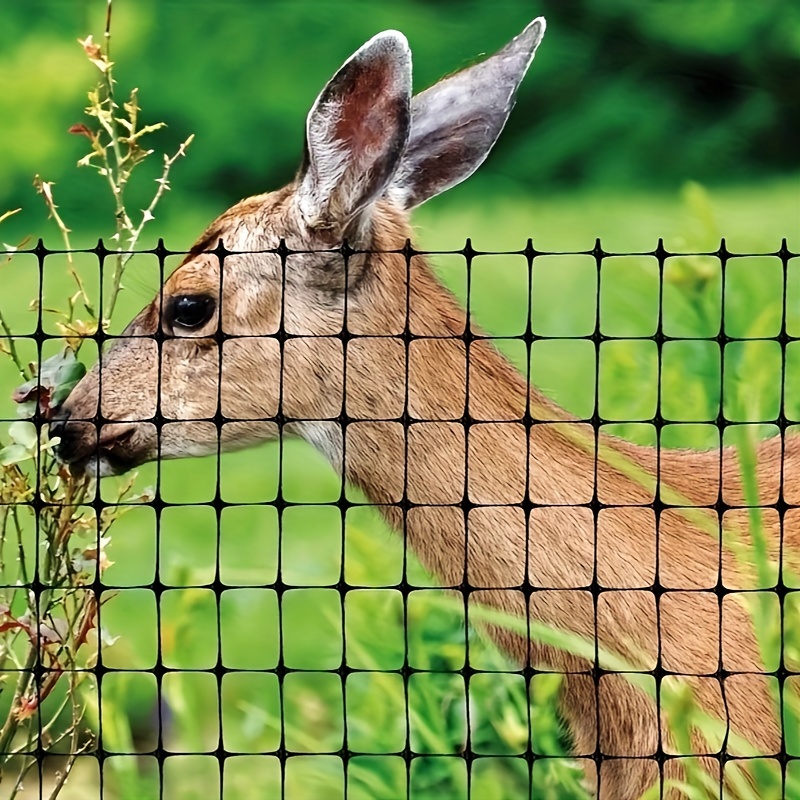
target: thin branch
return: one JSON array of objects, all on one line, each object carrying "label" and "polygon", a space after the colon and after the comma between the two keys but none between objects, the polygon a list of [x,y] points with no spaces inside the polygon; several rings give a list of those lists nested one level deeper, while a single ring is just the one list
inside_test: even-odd
[{"label": "thin branch", "polygon": [[132,257],[133,253],[132,251],[146,224],[154,218],[153,212],[164,193],[170,189],[169,182],[169,176],[171,168],[180,157],[185,156],[187,148],[190,146],[194,139],[194,134],[191,134],[179,147],[175,154],[171,157],[164,156],[164,167],[160,178],[156,180],[158,188],[147,209],[144,210],[142,220],[137,228],[131,234],[132,237],[129,243],[128,253],[125,263]]},{"label": "thin branch", "polygon": [[18,509],[15,505],[12,510],[11,515],[16,529],[17,537],[18,552],[20,564],[20,574],[24,585],[30,584],[26,563],[22,529],[19,520],[18,513]]},{"label": "thin branch", "polygon": [[106,18],[104,30],[104,39],[106,56],[110,61],[111,33],[112,7],[113,0],[107,0],[106,14]]},{"label": "thin branch", "polygon": [[8,342],[8,346],[9,354],[13,361],[24,382],[28,380],[28,374],[19,356],[11,330],[1,310],[0,311],[0,328],[2,328],[4,335]]},{"label": "thin branch", "polygon": [[[0,575],[6,576],[5,552],[6,538],[8,518],[9,506],[4,504],[0,509]],[[0,656],[0,669],[2,669],[5,660],[4,656]],[[5,588],[0,595],[4,600],[6,599]]]},{"label": "thin branch", "polygon": [[34,177],[33,184],[37,192],[42,195],[50,216],[55,222],[62,236],[69,265],[74,269],[74,264],[72,256],[72,247],[69,234],[72,232],[67,226],[58,212],[58,207],[55,203],[52,191],[53,182],[44,181],[38,173]]},{"label": "thin branch", "polygon": [[[8,341],[9,354],[24,381],[28,380],[28,373],[19,356],[12,332],[0,308],[0,326]],[[19,211],[19,209],[0,215],[0,222]],[[5,267],[10,263],[12,256],[8,254],[1,266]],[[27,241],[27,237],[18,248],[24,246]]]},{"label": "thin branch", "polygon": [[1,223],[12,216],[20,212],[22,208],[17,208],[8,211],[0,215],[0,223]]},{"label": "thin branch", "polygon": [[169,176],[171,168],[178,159],[185,155],[187,149],[194,139],[193,133],[180,146],[172,157],[164,156],[164,166],[161,176],[156,180],[158,188],[149,205],[143,212],[141,222],[135,229],[131,227],[129,231],[130,236],[126,249],[126,255],[118,257],[116,267],[112,277],[112,281],[107,310],[105,313],[106,319],[110,319],[117,301],[124,269],[134,254],[134,249],[146,224],[154,218],[153,212],[164,193],[170,189],[169,182]]},{"label": "thin branch", "polygon": [[8,800],[14,800],[22,789],[24,780],[31,768],[37,764],[37,759],[33,756],[27,756],[29,760],[24,761],[11,792],[8,797]]},{"label": "thin branch", "polygon": [[[34,178],[34,186],[37,192],[42,195],[50,216],[55,222],[62,236],[67,259],[69,273],[78,286],[79,293],[87,310],[92,314],[92,304],[86,292],[82,281],[75,267],[70,236],[71,231],[63,220],[58,211],[58,207],[55,202],[52,188],[55,183],[45,181],[37,174]],[[74,304],[70,303],[70,311],[68,318],[71,322],[74,312]]]},{"label": "thin branch", "polygon": [[71,752],[68,757],[67,763],[64,768],[58,776],[57,780],[53,787],[48,800],[53,800],[57,797],[64,785],[77,759],[77,757],[88,750],[92,743],[90,739],[79,750]]},{"label": "thin branch", "polygon": [[19,725],[19,721],[15,713],[21,699],[27,692],[32,676],[32,671],[37,659],[37,649],[31,644],[24,668],[20,675],[13,699],[9,707],[8,715],[0,733],[0,765],[6,763],[11,756],[10,745],[15,735]]}]

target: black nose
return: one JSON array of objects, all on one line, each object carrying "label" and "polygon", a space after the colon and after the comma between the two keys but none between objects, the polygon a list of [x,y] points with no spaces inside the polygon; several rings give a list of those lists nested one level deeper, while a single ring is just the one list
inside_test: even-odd
[{"label": "black nose", "polygon": [[51,420],[49,427],[49,435],[51,439],[56,437],[60,439],[59,444],[55,447],[55,452],[58,459],[64,462],[69,462],[74,449],[75,434],[77,433],[75,424],[67,424],[71,414],[67,409],[61,409],[57,412],[57,416]]},{"label": "black nose", "polygon": [[62,438],[66,427],[66,423],[71,414],[67,409],[60,409],[55,417],[51,421],[49,427],[49,437],[53,438],[57,437]]}]

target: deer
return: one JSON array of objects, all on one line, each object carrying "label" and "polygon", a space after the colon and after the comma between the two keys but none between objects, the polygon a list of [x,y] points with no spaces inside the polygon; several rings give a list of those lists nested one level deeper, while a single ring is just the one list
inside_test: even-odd
[{"label": "deer", "polygon": [[[425,255],[410,248],[410,210],[469,177],[484,161],[506,124],[519,86],[546,31],[540,16],[493,56],[454,73],[417,95],[412,94],[410,48],[402,33],[385,30],[359,48],[324,87],[307,116],[304,159],[294,181],[282,189],[242,200],[212,222],[157,293],[75,387],[51,424],[59,459],[75,472],[115,476],[151,460],[204,456],[297,435],[317,448],[346,482],[360,488],[444,589],[469,590],[469,603],[570,634],[597,645],[594,659],[490,621],[485,631],[518,666],[561,673],[560,707],[575,755],[597,765],[586,779],[599,800],[634,800],[657,784],[665,798],[681,797],[685,763],[679,756],[693,755],[722,787],[725,760],[781,752],[782,730],[745,592],[754,583],[753,566],[725,544],[722,529],[738,532],[748,554],[747,499],[737,452],[729,447],[701,452],[644,447],[602,433],[563,410],[527,381],[484,336],[468,336],[468,315],[437,277]],[[785,513],[763,508],[764,533],[773,556],[800,573],[800,437],[787,434],[760,442],[757,455],[759,502],[785,505]],[[720,735],[693,727],[689,753],[675,742],[658,700],[630,678],[643,672],[685,681],[701,710],[722,723]]]}]

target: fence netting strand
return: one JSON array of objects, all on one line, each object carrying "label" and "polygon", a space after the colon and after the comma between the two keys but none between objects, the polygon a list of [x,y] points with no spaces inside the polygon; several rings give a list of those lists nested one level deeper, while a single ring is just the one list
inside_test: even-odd
[{"label": "fence netting strand", "polygon": [[[366,252],[344,246],[312,254],[279,247],[244,254],[215,241],[187,254],[159,246],[134,255],[111,323],[92,326],[80,319],[103,319],[118,252],[103,245],[69,253],[39,245],[14,253],[4,270],[27,270],[35,303],[2,293],[4,355],[0,368],[0,574],[3,685],[0,742],[9,796],[53,798],[66,778],[65,798],[265,798],[367,800],[587,798],[614,785],[631,797],[667,798],[683,784],[698,798],[800,798],[800,458],[800,262],[785,241],[772,253],[698,252],[609,253],[600,244],[581,252],[481,251],[469,242],[460,250]],[[79,295],[67,280],[74,268],[83,276]],[[68,313],[51,312],[70,293]],[[448,289],[426,295],[439,279]]]}]

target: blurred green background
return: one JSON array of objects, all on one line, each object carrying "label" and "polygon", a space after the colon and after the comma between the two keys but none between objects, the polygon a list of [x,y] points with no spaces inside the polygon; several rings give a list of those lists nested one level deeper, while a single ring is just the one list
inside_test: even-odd
[{"label": "blurred green background", "polygon": [[[503,45],[536,15],[545,14],[549,28],[498,148],[472,179],[423,207],[415,217],[421,247],[456,249],[470,236],[478,249],[519,250],[530,235],[541,249],[584,250],[599,236],[611,251],[650,250],[661,236],[672,250],[716,248],[721,235],[735,251],[774,252],[783,236],[798,251],[800,151],[795,144],[800,114],[800,7],[789,0],[554,0],[538,2],[281,2],[116,0],[112,52],[121,93],[138,86],[145,122],[168,122],[149,145],[169,154],[192,132],[197,138],[173,171],[172,186],[140,244],[187,248],[211,219],[241,197],[278,187],[291,178],[300,159],[305,114],[328,77],[366,38],[387,27],[403,30],[413,48],[417,89]],[[298,441],[222,457],[220,495],[233,505],[219,516],[208,505],[216,490],[216,459],[150,465],[139,471],[138,487],[158,484],[166,508],[157,527],[154,509],[136,508],[117,523],[108,552],[115,564],[103,577],[110,588],[102,626],[119,639],[102,657],[116,671],[86,693],[91,718],[103,718],[103,747],[119,755],[104,762],[104,800],[147,800],[158,796],[157,768],[150,753],[158,740],[156,679],[150,673],[159,651],[168,670],[161,687],[162,743],[172,755],[163,766],[164,798],[242,800],[279,795],[282,782],[275,750],[291,750],[283,787],[287,800],[339,800],[395,800],[460,800],[467,797],[467,772],[460,754],[470,733],[472,800],[578,800],[580,764],[566,757],[537,760],[531,775],[519,752],[563,756],[564,747],[548,675],[527,687],[512,665],[476,635],[469,638],[469,665],[494,672],[465,682],[456,672],[468,659],[463,610],[449,604],[368,506],[350,509],[344,520],[333,506],[343,487],[319,454]],[[710,336],[776,337],[785,314],[788,335],[800,337],[800,264],[791,260],[786,294],[778,258],[731,261],[724,289],[716,259],[676,258],[667,261],[662,309],[665,333],[691,339],[665,347],[658,396],[658,350],[650,340],[658,317],[658,269],[652,257],[613,258],[604,262],[599,284],[601,330],[627,339],[602,344],[598,375],[595,347],[582,337],[595,329],[598,290],[596,264],[588,255],[536,259],[530,293],[522,257],[477,257],[469,277],[461,256],[437,257],[439,274],[463,300],[469,287],[474,318],[537,385],[579,416],[591,416],[596,390],[603,418],[641,421],[609,428],[637,441],[653,442],[656,402],[675,424],[665,430],[664,445],[706,447],[718,441],[717,414],[748,423],[774,420],[781,405],[789,421],[800,422],[800,343],[789,342],[784,365],[777,342],[730,343],[722,350]],[[98,78],[75,39],[103,31],[104,3],[28,0],[0,5],[0,210],[24,209],[0,227],[0,240],[13,245],[30,234],[57,248],[60,240],[31,184],[34,173],[55,182],[56,200],[78,246],[114,232],[109,190],[94,172],[74,167],[89,143],[66,130],[81,119],[86,92]],[[0,303],[15,335],[32,334],[38,317],[26,304],[39,293],[36,259],[21,254],[0,269]],[[160,271],[152,255],[133,260],[113,324],[116,331],[154,294]],[[62,257],[47,258],[42,293],[47,304],[63,308],[70,286]],[[63,797],[98,798],[99,764],[87,755]],[[130,188],[130,209],[146,206],[161,164],[156,155],[139,170]],[[0,419],[13,419],[14,370],[6,359],[0,361]],[[78,259],[89,291],[97,294],[97,260]],[[529,355],[520,340],[529,309],[538,340]],[[346,776],[336,755],[345,738],[355,757]],[[408,744],[418,754],[408,777],[398,752]],[[404,688],[402,664],[445,674],[420,673]],[[288,509],[280,517],[274,507],[279,473]],[[214,752],[220,743],[231,753],[222,779]],[[397,588],[405,567],[413,591],[405,604]],[[148,588],[157,572],[166,589],[159,602]],[[274,674],[280,656],[291,673],[281,687]],[[18,339],[23,358],[36,359],[34,342]],[[232,670],[220,683],[207,671],[219,664]],[[332,670],[344,663],[355,670],[344,683]],[[117,495],[113,478],[100,491],[109,502]],[[289,589],[279,597],[273,586],[279,574]],[[35,532],[31,516],[27,539],[33,556]],[[56,333],[52,317],[44,315],[45,331]]]},{"label": "blurred green background", "polygon": [[[434,227],[443,210],[470,207],[486,212],[511,200],[529,213],[513,237],[547,233],[540,220],[543,208],[561,200],[559,242],[565,250],[610,230],[600,209],[588,214],[579,199],[589,193],[605,198],[634,199],[645,193],[674,199],[685,180],[699,181],[726,196],[729,190],[748,188],[751,210],[769,207],[772,213],[798,213],[797,181],[800,159],[796,138],[800,123],[800,8],[791,0],[542,0],[538,2],[366,2],[263,2],[239,0],[119,0],[115,5],[113,56],[122,93],[139,86],[146,121],[165,121],[169,127],[149,144],[170,152],[191,133],[198,135],[188,158],[176,167],[173,193],[149,232],[166,237],[170,246],[188,245],[208,220],[241,197],[281,186],[293,176],[301,154],[305,114],[326,80],[353,50],[380,29],[397,28],[407,34],[414,56],[416,90],[500,47],[536,15],[546,15],[548,31],[496,152],[474,177],[431,206],[422,219]],[[105,4],[96,0],[6,0],[0,8],[0,208],[23,207],[24,213],[3,227],[4,240],[46,231],[43,211],[30,185],[34,172],[58,183],[56,198],[79,239],[89,241],[110,229],[111,201],[92,172],[73,168],[88,142],[66,131],[80,119],[86,93],[97,77],[75,40],[102,31]],[[159,165],[154,158],[131,187],[131,208],[143,207]],[[670,235],[671,220],[658,203],[650,211],[660,234]],[[449,232],[458,242],[471,232],[469,224]]]}]

